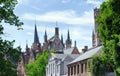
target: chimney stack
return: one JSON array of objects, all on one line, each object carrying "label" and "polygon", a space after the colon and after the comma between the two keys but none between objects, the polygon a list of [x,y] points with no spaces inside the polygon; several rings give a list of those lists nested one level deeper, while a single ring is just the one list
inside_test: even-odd
[{"label": "chimney stack", "polygon": [[88,50],[88,46],[84,46],[84,48],[82,50],[83,54],[84,53]]}]

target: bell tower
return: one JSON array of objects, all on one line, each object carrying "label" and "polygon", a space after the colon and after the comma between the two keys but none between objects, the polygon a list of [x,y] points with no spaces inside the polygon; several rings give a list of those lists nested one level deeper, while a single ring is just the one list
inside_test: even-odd
[{"label": "bell tower", "polygon": [[100,14],[100,10],[97,8],[95,8],[94,11],[94,25],[95,23],[94,27],[95,26],[93,31],[92,34],[92,45],[93,47],[101,45],[101,43],[99,35],[97,30],[98,26],[99,26],[97,22],[97,18]]}]

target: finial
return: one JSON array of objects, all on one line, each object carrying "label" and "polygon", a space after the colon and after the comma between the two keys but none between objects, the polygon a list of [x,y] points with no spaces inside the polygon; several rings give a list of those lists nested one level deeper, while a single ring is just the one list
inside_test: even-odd
[{"label": "finial", "polygon": [[35,17],[35,26],[36,24],[36,15]]}]

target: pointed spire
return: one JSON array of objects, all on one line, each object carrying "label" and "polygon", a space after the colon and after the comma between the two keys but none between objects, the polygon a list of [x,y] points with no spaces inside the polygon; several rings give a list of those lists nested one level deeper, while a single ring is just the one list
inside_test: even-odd
[{"label": "pointed spire", "polygon": [[45,29],[44,41],[45,42],[47,42],[47,34]]},{"label": "pointed spire", "polygon": [[66,43],[66,48],[70,48],[72,44],[72,42],[70,38],[69,29],[68,31]]},{"label": "pointed spire", "polygon": [[70,37],[69,30],[68,31],[67,40],[70,41]]},{"label": "pointed spire", "polygon": [[76,47],[76,40],[74,43],[74,47]]},{"label": "pointed spire", "polygon": [[35,21],[35,25],[34,36],[34,43],[39,43],[39,40],[37,30],[36,23]]},{"label": "pointed spire", "polygon": [[61,42],[63,45],[63,35],[61,35]]},{"label": "pointed spire", "polygon": [[58,37],[59,37],[59,33],[58,22],[56,21],[55,33],[55,36]]}]

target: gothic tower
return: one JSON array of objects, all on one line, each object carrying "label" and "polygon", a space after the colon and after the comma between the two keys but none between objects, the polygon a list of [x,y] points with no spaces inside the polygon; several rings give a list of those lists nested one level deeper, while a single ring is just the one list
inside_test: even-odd
[{"label": "gothic tower", "polygon": [[41,53],[42,52],[41,49],[41,44],[40,44],[38,35],[37,30],[36,24],[35,24],[34,37],[34,41],[32,45],[32,50],[34,54],[40,52]]},{"label": "gothic tower", "polygon": [[66,43],[66,48],[70,48],[72,44],[72,42],[70,38],[69,29],[68,31]]},{"label": "gothic tower", "polygon": [[47,33],[45,29],[44,40],[44,42],[42,48],[42,50],[48,50],[48,46]]},{"label": "gothic tower", "polygon": [[57,27],[55,27],[55,35],[58,39],[59,37],[59,28]]},{"label": "gothic tower", "polygon": [[101,45],[101,43],[97,29],[99,25],[98,24],[96,20],[97,18],[100,14],[100,10],[97,8],[95,8],[94,11],[94,22],[95,26],[93,31],[92,34],[92,45],[93,47]]},{"label": "gothic tower", "polygon": [[62,34],[61,36],[61,42],[64,48],[63,36]]},{"label": "gothic tower", "polygon": [[47,34],[45,29],[44,39],[44,43],[47,43]]}]

